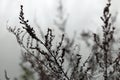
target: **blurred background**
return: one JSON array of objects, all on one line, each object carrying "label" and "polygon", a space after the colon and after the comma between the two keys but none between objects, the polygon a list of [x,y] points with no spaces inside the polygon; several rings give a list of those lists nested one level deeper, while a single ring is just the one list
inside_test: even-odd
[{"label": "blurred background", "polygon": [[[8,32],[7,28],[8,26],[15,27],[19,26],[19,19],[20,5],[22,4],[24,7],[25,18],[28,19],[30,24],[34,27],[36,23],[41,27],[41,30],[45,31],[47,28],[53,26],[54,20],[56,16],[56,8],[58,5],[58,0],[0,0],[0,80],[4,80],[4,70],[7,70],[8,73],[11,78],[18,76],[20,73],[20,65],[19,67],[21,52],[19,45],[17,43],[15,36]],[[63,0],[64,11],[66,14],[68,18],[68,20],[66,24],[66,33],[70,36],[72,36],[75,30],[77,33],[78,34],[84,30],[84,31],[99,32],[99,31],[101,28],[102,23],[100,19],[100,16],[102,16],[102,12],[106,2],[105,0]],[[117,12],[117,18],[114,25],[119,29],[120,24],[120,4],[119,6],[120,0],[112,0],[111,13],[115,16]]]}]

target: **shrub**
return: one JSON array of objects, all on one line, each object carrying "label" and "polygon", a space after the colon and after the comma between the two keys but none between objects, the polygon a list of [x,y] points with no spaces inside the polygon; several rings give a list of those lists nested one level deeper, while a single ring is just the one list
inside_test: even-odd
[{"label": "shrub", "polygon": [[[112,27],[110,20],[111,18],[111,14],[109,10],[109,9],[111,5],[111,1],[109,0],[106,6],[103,11],[103,17],[101,17],[102,22],[103,21],[102,30],[103,36],[101,37],[97,34],[95,33],[93,34],[94,38],[94,45],[92,48],[93,53],[89,55],[88,59],[85,62],[81,63],[82,56],[77,52],[73,51],[76,47],[73,47],[74,41],[74,39],[72,40],[65,36],[65,34],[63,34],[61,35],[61,39],[59,40],[58,45],[53,44],[55,36],[53,33],[52,29],[48,28],[47,32],[48,33],[41,38],[43,39],[38,38],[34,28],[29,25],[29,20],[26,20],[24,16],[23,7],[23,5],[21,5],[21,9],[19,17],[20,23],[22,26],[23,27],[13,29],[10,27],[7,29],[11,32],[16,36],[17,41],[23,50],[23,57],[24,61],[29,63],[31,65],[31,69],[35,71],[34,72],[38,74],[38,80],[95,80],[99,79],[99,77],[95,77],[97,73],[98,74],[102,74],[103,80],[119,80],[120,78],[120,54],[118,51],[118,56],[113,59],[112,60],[112,56],[113,58],[111,49],[114,38],[114,35],[115,27]],[[62,32],[65,32],[65,24],[67,20],[65,19],[61,25],[60,23],[60,27],[59,27]],[[62,11],[62,5],[58,6],[60,7],[59,10]],[[70,65],[69,64],[66,68],[66,63],[69,63]],[[78,51],[79,51],[79,46],[77,46]],[[6,79],[9,80],[9,79],[6,75]],[[55,22],[57,25],[58,26],[57,22]]]}]

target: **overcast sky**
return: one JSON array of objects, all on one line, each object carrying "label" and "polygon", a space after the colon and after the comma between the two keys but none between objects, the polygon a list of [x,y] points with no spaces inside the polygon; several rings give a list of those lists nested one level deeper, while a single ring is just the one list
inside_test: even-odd
[{"label": "overcast sky", "polygon": [[[17,67],[19,66],[18,64],[20,61],[20,50],[19,46],[16,41],[15,37],[6,30],[6,24],[8,21],[8,25],[13,26],[11,27],[18,26],[19,22],[18,16],[20,11],[20,4],[24,5],[25,18],[29,19],[31,24],[34,25],[34,20],[36,20],[38,24],[42,27],[43,30],[49,26],[53,25],[53,21],[55,17],[55,12],[57,4],[56,0],[0,0],[0,77],[3,80],[3,74],[5,69],[6,69],[11,77],[15,76],[19,74],[18,71],[21,70]],[[65,12],[69,14],[68,22],[66,27],[67,31],[68,34],[72,35],[71,31],[72,32],[75,31],[79,32],[84,29],[86,30],[90,30],[94,32],[96,32],[96,28],[97,30],[100,26],[101,21],[100,20],[100,16],[102,16],[102,11],[105,5],[105,0],[63,0],[64,2],[63,1],[65,8]],[[120,0],[113,0],[113,2],[111,10],[113,14],[117,11],[119,12],[120,10],[120,5],[119,7]],[[117,23],[118,23],[120,18],[119,14],[118,13]]]}]

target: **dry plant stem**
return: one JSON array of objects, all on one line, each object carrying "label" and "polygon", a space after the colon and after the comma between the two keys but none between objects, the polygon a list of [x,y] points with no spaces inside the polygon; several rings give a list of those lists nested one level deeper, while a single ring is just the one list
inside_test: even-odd
[{"label": "dry plant stem", "polygon": [[109,6],[112,4],[108,3],[104,10],[104,16],[105,20],[104,23],[105,21],[104,29],[105,27],[104,38],[105,38],[103,43],[104,57],[104,61],[105,69],[104,76],[104,80],[108,80],[107,69],[107,64],[108,66],[107,60],[107,56],[109,47],[108,36],[107,38],[108,33],[107,29],[109,24],[108,25],[109,18],[111,14],[109,14],[108,10],[109,12]]},{"label": "dry plant stem", "polygon": [[103,38],[102,47],[104,55],[104,67],[105,65],[104,70],[104,80],[108,80],[108,70],[107,72],[108,64],[108,60],[107,62],[108,58],[108,57],[110,46],[111,41],[113,38],[114,27],[112,31],[111,29],[111,23],[109,22],[110,20],[111,15],[109,11],[110,5],[111,5],[111,1],[109,0],[108,1],[108,3],[104,9],[103,13],[103,17],[101,17],[102,20],[104,24],[102,27],[103,29]]},{"label": "dry plant stem", "polygon": [[[36,35],[34,29],[33,31],[33,27],[32,29],[28,23],[28,20],[25,21],[24,17],[23,14],[24,16],[23,10],[23,6],[21,4],[21,10],[19,20],[20,18],[20,23],[24,25],[25,27],[22,28],[25,29],[28,34],[34,39],[39,42],[41,43],[39,44],[42,44],[47,50],[53,58],[58,67],[58,69],[59,67],[65,77],[68,79],[66,80],[69,80],[69,78],[66,73],[65,73],[63,69],[58,62],[56,58],[52,53],[50,49],[44,44],[45,43],[41,41]],[[48,28],[48,30],[49,30],[49,29]],[[37,49],[36,48],[36,50],[37,50]]]},{"label": "dry plant stem", "polygon": [[[51,55],[54,59],[54,61],[55,61],[57,65],[60,69],[64,75],[68,80],[70,80],[66,73],[65,73],[63,69],[59,64],[56,58],[48,48],[46,48]],[[38,42],[39,40],[41,44],[45,46],[43,47],[46,47],[43,42],[42,43],[39,39]]]},{"label": "dry plant stem", "polygon": [[64,75],[68,80],[70,80],[68,76],[66,74],[63,69],[59,64],[56,58],[52,53],[45,45],[42,41],[38,39],[38,43],[39,42],[45,47],[46,47],[47,50],[54,59],[54,61],[55,61],[57,65],[60,69]]},{"label": "dry plant stem", "polygon": [[96,34],[94,34],[94,40],[96,43],[98,47],[100,47],[103,52],[104,60],[104,69],[103,67],[104,71],[104,73],[103,77],[104,75],[104,80],[108,80],[108,64],[109,66],[108,59],[108,55],[110,51],[110,43],[111,43],[113,39],[113,35],[114,31],[115,28],[111,26],[111,24],[110,20],[111,16],[110,9],[109,9],[111,5],[111,0],[108,0],[108,2],[106,6],[103,11],[103,17],[101,17],[101,19],[103,22],[104,23],[102,27],[103,33],[103,38],[102,43],[101,43],[98,35]]}]

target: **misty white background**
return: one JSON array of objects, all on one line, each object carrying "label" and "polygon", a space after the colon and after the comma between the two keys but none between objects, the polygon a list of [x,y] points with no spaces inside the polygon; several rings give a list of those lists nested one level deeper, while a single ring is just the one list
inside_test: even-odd
[{"label": "misty white background", "polygon": [[[16,41],[15,36],[9,33],[6,28],[8,25],[13,27],[19,25],[19,20],[18,18],[20,10],[20,4],[23,4],[24,6],[24,11],[26,19],[29,19],[31,25],[34,25],[34,20],[38,21],[37,22],[42,28],[44,30],[48,27],[53,25],[53,21],[55,17],[56,13],[56,6],[58,5],[57,0],[0,0],[0,79],[4,80],[3,79],[4,75],[4,70],[7,70],[10,77],[12,78],[19,75],[20,73],[20,69],[19,65],[20,61],[20,57],[21,53],[20,52],[20,48]],[[81,32],[83,29],[88,30],[90,30],[94,32],[98,32],[95,30],[99,30],[100,27],[102,23],[101,24],[100,16],[102,16],[102,12],[106,2],[106,0],[62,0],[64,1],[63,3],[65,7],[65,12],[69,14],[69,16],[68,21],[66,26],[67,32],[70,35],[72,35],[73,31]],[[112,4],[111,11],[114,15],[116,11],[118,11],[118,15],[116,23],[117,26],[119,27],[120,20],[119,22],[120,16],[119,14],[120,10],[120,0],[112,0]]]}]

